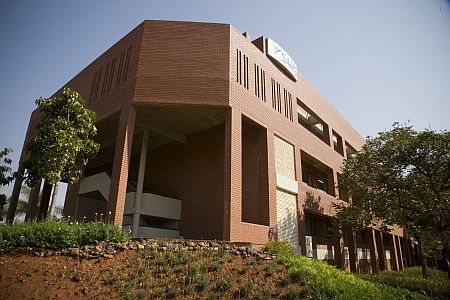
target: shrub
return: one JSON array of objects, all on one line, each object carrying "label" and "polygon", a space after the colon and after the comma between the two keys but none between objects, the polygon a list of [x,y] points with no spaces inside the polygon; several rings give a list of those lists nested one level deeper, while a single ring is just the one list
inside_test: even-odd
[{"label": "shrub", "polygon": [[401,272],[393,272],[385,271],[375,274],[362,274],[358,277],[374,282],[386,284],[393,286],[405,288],[409,290],[420,292],[432,297],[441,299],[450,298],[450,281],[447,277],[447,273],[439,270],[430,268],[429,271],[430,277],[426,279],[422,277],[421,268],[419,267],[414,267],[408,268]]},{"label": "shrub", "polygon": [[315,299],[426,299],[426,297],[414,292],[405,289],[393,287],[387,285],[366,281],[353,274],[340,270],[323,262],[316,261],[303,256],[293,255],[282,256],[279,261],[287,267],[290,279],[293,281],[301,280],[307,282],[310,287],[314,290],[313,294]]},{"label": "shrub", "polygon": [[0,225],[0,249],[7,250],[12,249],[27,248],[61,249],[86,245],[97,245],[100,241],[113,242],[124,242],[130,239],[127,233],[123,232],[120,228],[110,223],[101,221],[89,222],[71,222],[68,220],[45,220],[37,222],[28,222]]},{"label": "shrub", "polygon": [[294,255],[295,253],[293,246],[288,242],[286,241],[273,241],[268,243],[267,243],[265,247],[266,251],[276,254],[281,255]]}]

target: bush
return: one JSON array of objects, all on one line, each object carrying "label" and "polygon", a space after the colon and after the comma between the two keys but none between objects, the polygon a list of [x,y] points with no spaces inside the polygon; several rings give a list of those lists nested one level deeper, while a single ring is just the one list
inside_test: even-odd
[{"label": "bush", "polygon": [[277,262],[284,265],[288,271],[288,276],[282,279],[286,286],[290,283],[305,283],[312,290],[299,291],[301,290],[288,290],[286,298],[293,298],[304,297],[308,295],[315,299],[427,299],[427,297],[415,292],[402,288],[394,287],[384,284],[367,281],[355,275],[336,268],[324,262],[317,261],[306,257],[297,255],[291,245],[285,241],[269,242],[265,247],[267,251],[281,255]]},{"label": "bush", "polygon": [[0,249],[5,250],[30,247],[33,248],[59,249],[74,247],[78,247],[82,245],[97,245],[100,241],[113,242],[124,242],[129,240],[129,235],[113,224],[102,221],[88,222],[71,222],[68,220],[45,220],[37,222],[28,222],[0,225]]},{"label": "bush", "polygon": [[266,251],[276,254],[281,255],[295,255],[295,252],[293,247],[289,242],[285,241],[274,241],[267,243],[265,246]]},{"label": "bush", "polygon": [[422,277],[421,268],[419,267],[414,267],[412,268],[407,268],[401,272],[393,272],[385,271],[375,274],[364,274],[358,275],[363,279],[379,283],[387,284],[391,286],[395,286],[405,288],[409,290],[416,291],[427,294],[429,296],[441,299],[450,298],[450,281],[447,277],[447,273],[439,270],[430,268],[429,271],[430,277],[426,279]]},{"label": "bush", "polygon": [[366,281],[351,273],[345,272],[323,262],[316,261],[303,256],[293,255],[281,256],[280,262],[286,266],[291,279],[306,281],[313,289],[315,299],[426,299],[426,297],[406,289],[393,287],[383,284]]}]

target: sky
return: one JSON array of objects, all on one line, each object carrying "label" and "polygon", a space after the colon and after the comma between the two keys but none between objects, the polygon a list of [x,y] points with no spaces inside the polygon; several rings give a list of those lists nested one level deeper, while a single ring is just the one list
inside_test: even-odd
[{"label": "sky", "polygon": [[[309,80],[364,137],[389,129],[394,122],[408,122],[417,129],[449,130],[450,123],[450,0],[340,0],[244,1],[182,0],[176,1],[124,0],[31,1],[15,0],[0,2],[0,144],[0,148],[9,147],[13,149],[13,168],[16,169],[31,112],[35,109],[35,100],[40,97],[49,97],[86,66],[145,19],[200,21],[232,24],[241,32],[249,32],[253,39],[262,35],[270,37],[283,47],[295,61],[301,74]],[[12,185],[1,191],[10,193]]]}]

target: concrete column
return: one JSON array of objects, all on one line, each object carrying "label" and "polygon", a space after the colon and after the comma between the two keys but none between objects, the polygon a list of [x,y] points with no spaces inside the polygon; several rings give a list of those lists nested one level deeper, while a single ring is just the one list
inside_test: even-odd
[{"label": "concrete column", "polygon": [[224,240],[235,240],[239,235],[238,230],[240,226],[242,209],[241,205],[242,193],[242,164],[242,117],[240,111],[234,108],[233,108],[227,112],[225,122],[225,159],[224,194],[223,235]]},{"label": "concrete column", "polygon": [[403,271],[404,267],[403,262],[403,249],[401,246],[400,237],[398,236],[394,236],[395,240],[395,241],[397,252],[398,269],[399,271]]},{"label": "concrete column", "polygon": [[369,242],[370,256],[371,265],[372,273],[376,273],[379,271],[378,258],[378,254],[376,244],[375,230],[373,229],[368,229]]},{"label": "concrete column", "polygon": [[[301,250],[301,254],[306,256],[306,250],[305,217],[305,213],[304,209],[305,203],[305,198],[300,196],[301,187],[302,183],[303,185],[301,176],[302,172],[301,155],[301,148],[300,144],[294,144],[294,152],[296,176],[297,183],[299,192],[297,196],[297,216],[299,221],[298,224],[299,241]],[[276,196],[276,172],[274,166],[273,171],[275,180],[275,184],[274,193]],[[272,131],[272,139],[271,141],[273,150],[274,152],[274,134]],[[273,156],[272,163],[273,167],[275,164],[275,156]],[[275,201],[275,213],[276,211],[276,199]]]},{"label": "concrete column", "polygon": [[389,234],[389,246],[390,250],[391,262],[392,270],[398,271],[399,270],[398,265],[398,261],[396,245],[395,240],[395,235],[391,234]]},{"label": "concrete column", "polygon": [[356,273],[357,271],[356,263],[357,257],[356,249],[357,251],[356,242],[356,234],[353,232],[349,232],[347,233],[348,241],[349,260],[350,264],[350,271]]},{"label": "concrete column", "polygon": [[374,230],[375,239],[379,263],[379,270],[381,271],[386,270],[386,256],[383,238],[383,233],[377,230]]},{"label": "concrete column", "polygon": [[23,164],[19,164],[18,170],[17,172],[19,176],[15,181],[10,201],[7,216],[7,222],[11,223],[15,220],[14,219],[16,212],[17,204],[21,189],[22,183],[22,175],[23,177],[25,171],[25,167]]},{"label": "concrete column", "polygon": [[125,202],[128,177],[129,161],[130,160],[133,137],[136,112],[135,107],[129,103],[127,106],[123,107],[121,112],[117,135],[115,149],[114,159],[111,178],[111,182],[107,209],[108,213],[111,212],[112,221],[117,225],[121,226],[122,225]]},{"label": "concrete column", "polygon": [[275,228],[277,223],[276,197],[276,178],[275,163],[270,163],[275,161],[274,135],[274,133],[271,129],[267,128],[266,133],[267,131],[267,159],[268,157],[267,171],[269,200],[269,223],[272,228]]},{"label": "concrete column", "polygon": [[133,230],[132,228],[133,237],[138,237],[139,233],[139,227],[140,215],[139,211],[141,207],[143,192],[143,186],[145,175],[145,171],[147,155],[149,136],[149,130],[145,127],[143,134],[143,138],[141,147],[140,160],[138,174],[137,187],[136,194],[133,217]]},{"label": "concrete column", "polygon": [[64,205],[63,211],[63,215],[66,217],[76,218],[77,207],[78,199],[78,195],[80,186],[80,182],[76,182],[78,183],[69,183],[67,189]]},{"label": "concrete column", "polygon": [[30,196],[28,202],[27,211],[25,216],[25,220],[30,221],[28,220],[33,220],[37,215],[38,204],[40,191],[41,185],[42,180],[38,180],[40,181],[31,189]]},{"label": "concrete column", "polygon": [[44,219],[47,217],[47,213],[49,205],[50,198],[52,190],[52,185],[47,182],[47,180],[45,180],[43,188],[42,195],[39,206],[39,210],[37,218],[39,220]]}]

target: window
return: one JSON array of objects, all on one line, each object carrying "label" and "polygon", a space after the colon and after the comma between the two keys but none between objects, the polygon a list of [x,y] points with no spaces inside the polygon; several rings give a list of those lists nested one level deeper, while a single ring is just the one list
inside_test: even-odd
[{"label": "window", "polygon": [[303,168],[302,171],[302,181],[308,185],[308,186],[312,186],[312,173],[309,171]]},{"label": "window", "polygon": [[320,230],[319,235],[323,237],[331,237],[332,235],[332,228],[331,221],[329,220],[321,219],[320,222]]},{"label": "window", "polygon": [[343,146],[342,137],[333,130],[332,131],[332,137],[333,147],[335,151],[339,153],[343,156],[344,154],[343,150]]},{"label": "window", "polygon": [[315,220],[313,218],[305,216],[305,235],[314,236],[315,234]]},{"label": "window", "polygon": [[356,149],[351,146],[351,145],[346,142],[345,144],[346,146],[346,151],[347,159],[351,159],[354,158],[354,157],[357,153]]},{"label": "window", "polygon": [[330,146],[329,136],[329,132],[328,125],[323,121],[310,109],[302,102],[297,97],[297,119],[298,123],[315,135],[325,143]]},{"label": "window", "polygon": [[317,182],[317,189],[326,193],[327,191],[327,180],[323,178],[318,177]]},{"label": "window", "polygon": [[332,168],[329,167],[305,152],[301,150],[301,159],[302,177],[302,181],[309,186],[316,189],[328,194],[332,196],[336,196],[336,193],[334,187],[333,172]]}]

